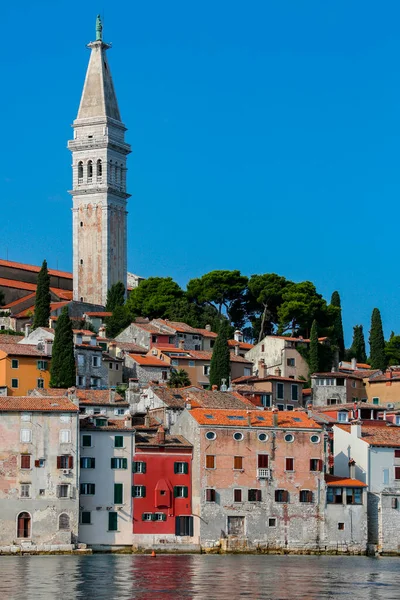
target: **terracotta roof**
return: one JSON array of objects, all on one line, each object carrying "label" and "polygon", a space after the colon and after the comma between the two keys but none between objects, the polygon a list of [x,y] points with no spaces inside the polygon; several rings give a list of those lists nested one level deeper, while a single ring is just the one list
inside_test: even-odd
[{"label": "terracotta roof", "polygon": [[183,353],[187,353],[190,352],[186,349],[177,347],[173,344],[167,344],[163,343],[165,344],[153,344],[152,347],[165,352]]},{"label": "terracotta roof", "polygon": [[183,436],[179,435],[173,435],[165,434],[165,442],[161,444],[157,442],[157,434],[151,433],[138,432],[135,437],[135,447],[166,447],[164,446],[172,447],[176,446],[179,447],[183,447],[192,448],[192,444],[189,443]]},{"label": "terracotta roof", "polygon": [[[259,344],[263,343],[263,339],[264,340],[271,338],[281,339],[283,340],[297,342],[302,342],[309,343],[311,339],[299,337],[293,337],[274,335],[268,335],[263,338]],[[326,337],[322,337],[318,338],[318,341],[324,341],[328,338]]]},{"label": "terracotta roof", "polygon": [[[212,428],[216,426],[228,426],[236,428],[248,428],[248,417],[250,417],[252,427],[273,427],[273,411],[222,409],[198,408],[194,408],[189,412],[192,416],[200,425]],[[306,413],[302,411],[280,411],[276,413],[278,416],[278,427],[285,429],[299,428],[316,429],[320,430],[321,426],[317,424],[314,420],[310,419]]]},{"label": "terracotta roof", "polygon": [[117,420],[111,420],[101,415],[97,415],[91,418],[93,419],[107,419],[107,425],[103,426],[99,426],[89,420],[90,418],[85,418],[80,420],[80,430],[111,431],[124,431],[128,433],[130,432],[132,433],[136,431],[135,426],[130,426],[126,427],[123,419]]},{"label": "terracotta roof", "polygon": [[84,336],[90,336],[88,337],[96,336],[96,333],[89,330],[79,329],[73,329],[73,333],[76,334],[80,334]]},{"label": "terracotta roof", "polygon": [[183,409],[185,407],[186,399],[190,390],[196,391],[200,391],[200,389],[194,386],[190,386],[181,388],[168,388],[164,386],[157,385],[153,385],[143,391],[144,396],[150,389],[154,394],[156,396],[168,406],[171,408],[179,408]]},{"label": "terracotta roof", "polygon": [[194,328],[183,322],[176,322],[167,320],[159,319],[155,319],[154,322],[157,322],[162,324],[163,325],[171,328],[178,332],[185,333],[193,334],[197,334],[198,333]]},{"label": "terracotta roof", "polygon": [[36,388],[33,390],[29,390],[28,394],[34,394],[35,396],[46,397],[58,397],[67,396],[68,394],[68,389],[66,388]]},{"label": "terracotta roof", "polygon": [[45,397],[47,398],[33,396],[21,397],[6,397],[0,397],[0,411],[5,412],[29,412],[33,411],[44,412],[78,412],[78,407],[72,402],[66,398],[54,397]]},{"label": "terracotta roof", "polygon": [[1,307],[1,310],[12,308],[23,302],[28,301],[26,300],[34,299],[36,294],[35,292],[32,293],[27,295],[23,297],[13,301],[8,304]]},{"label": "terracotta roof", "polygon": [[244,350],[249,350],[253,348],[255,346],[252,344],[241,342],[234,340],[228,340],[228,344],[231,348],[232,347],[240,346],[238,347]]},{"label": "terracotta roof", "polygon": [[2,343],[3,344],[17,343],[23,339],[24,339],[24,336],[19,335],[5,334],[1,334],[1,331],[0,333],[0,347]]},{"label": "terracotta roof", "polygon": [[95,311],[91,312],[85,312],[85,315],[91,317],[110,317],[112,316],[112,312],[102,311]]},{"label": "terracotta roof", "polygon": [[123,342],[115,341],[117,348],[129,353],[145,354],[148,352],[147,348],[141,346],[134,343],[128,342]]},{"label": "terracotta roof", "polygon": [[97,345],[92,345],[88,342],[83,342],[82,344],[78,344],[74,343],[74,347],[77,348],[90,350],[95,351],[103,351],[102,347]]},{"label": "terracotta roof", "polygon": [[143,356],[129,353],[129,356],[138,364],[142,366],[157,367],[170,368],[170,364],[163,361],[156,357],[152,356]]},{"label": "terracotta roof", "polygon": [[173,335],[169,332],[165,331],[164,332],[150,323],[140,323],[134,322],[133,325],[148,332],[153,334],[164,335]]},{"label": "terracotta roof", "polygon": [[217,338],[217,334],[211,331],[209,331],[206,329],[198,328],[194,328],[197,334],[201,335],[204,337],[213,338]]},{"label": "terracotta roof", "polygon": [[[387,422],[388,421],[382,421],[383,425],[377,425],[375,421],[371,424],[364,421],[361,426],[361,439],[372,446],[383,447],[400,447],[400,427]],[[337,427],[350,433],[351,429],[351,425],[346,425],[338,424]]]},{"label": "terracotta roof", "polygon": [[[212,352],[208,351],[200,351],[188,350],[193,359],[197,360],[201,360],[210,361],[212,357]],[[237,356],[233,354],[230,354],[230,362],[238,362],[242,363],[251,364],[252,366],[253,363],[247,359],[241,356]]]},{"label": "terracotta roof", "polygon": [[8,279],[4,278],[0,278],[0,287],[8,287],[16,289],[20,289],[25,290],[34,291],[36,292],[37,285],[35,284]]},{"label": "terracotta roof", "polygon": [[384,373],[380,375],[373,377],[372,376],[369,381],[372,385],[372,383],[391,382],[395,382],[400,381],[400,372],[396,371],[392,371],[392,375],[390,378],[385,375],[387,374]]},{"label": "terracotta roof", "polygon": [[[0,266],[4,266],[17,269],[39,273],[41,267],[38,266],[21,263],[0,259]],[[72,273],[52,269],[48,269],[49,275],[67,278],[72,280]]]},{"label": "terracotta roof", "polygon": [[60,299],[72,301],[73,299],[73,291],[71,290],[66,290],[59,288],[55,288],[51,287],[50,290],[55,295]]},{"label": "terracotta roof", "polygon": [[366,484],[356,479],[347,478],[339,476],[325,475],[325,481],[328,486],[347,487],[367,487]]},{"label": "terracotta roof", "polygon": [[288,377],[284,377],[273,375],[268,375],[264,377],[260,377],[253,375],[251,376],[244,376],[237,378],[231,382],[235,384],[243,382],[248,382],[252,384],[259,382],[275,380],[276,381],[289,382],[299,384],[303,384],[304,382],[303,380],[293,379]]},{"label": "terracotta roof", "polygon": [[34,391],[35,395],[46,397],[53,396],[67,396],[68,392],[72,393],[74,392],[79,401],[79,404],[88,405],[116,405],[120,406],[128,403],[124,400],[126,399],[115,391],[114,400],[113,402],[110,398],[110,390],[84,390],[72,388],[70,390],[66,389],[36,388]]},{"label": "terracotta roof", "polygon": [[123,359],[118,357],[115,357],[110,354],[107,352],[103,351],[102,354],[103,361],[104,360],[119,363],[123,362]]},{"label": "terracotta roof", "polygon": [[0,339],[0,351],[2,351],[9,355],[29,356],[42,357],[46,356],[43,352],[38,350],[36,346],[31,344],[11,343],[2,344]]},{"label": "terracotta roof", "polygon": [[310,395],[312,390],[310,389],[312,388],[303,388],[302,392],[303,394],[303,396],[308,395]]},{"label": "terracotta roof", "polygon": [[362,372],[354,371],[350,373],[348,373],[341,371],[332,371],[330,372],[319,372],[311,374],[311,377],[314,378],[318,377],[319,378],[337,378],[362,379],[363,377]]},{"label": "terracotta roof", "polygon": [[[352,370],[351,363],[350,361],[341,361],[341,363],[339,363],[339,369]],[[358,369],[366,370],[371,369],[371,365],[364,363],[356,363],[356,367],[358,371]]]},{"label": "terracotta roof", "polygon": [[199,407],[200,408],[227,409],[244,409],[247,407],[252,407],[253,403],[245,397],[237,392],[229,392],[202,390],[200,391],[188,391],[187,396],[189,398],[193,408]]},{"label": "terracotta roof", "polygon": [[353,410],[356,404],[356,409],[372,409],[380,411],[385,411],[386,407],[366,402],[355,402],[357,403],[351,402],[353,403],[346,403],[338,404],[327,406],[313,406],[313,410],[320,412],[334,412],[344,410]]}]

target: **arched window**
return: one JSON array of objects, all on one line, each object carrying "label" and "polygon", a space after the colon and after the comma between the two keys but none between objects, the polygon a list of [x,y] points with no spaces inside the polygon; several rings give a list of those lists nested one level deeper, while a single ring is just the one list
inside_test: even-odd
[{"label": "arched window", "polygon": [[90,160],[87,165],[87,174],[89,184],[91,181],[92,183],[93,173],[93,162]]},{"label": "arched window", "polygon": [[83,181],[83,163],[81,160],[78,164],[78,183],[82,183]]},{"label": "arched window", "polygon": [[17,518],[17,538],[31,538],[31,515],[27,512],[21,512]]},{"label": "arched window", "polygon": [[102,178],[102,163],[101,159],[98,159],[97,162],[97,181],[100,182],[101,182]]},{"label": "arched window", "polygon": [[59,515],[59,530],[69,530],[70,528],[70,518],[68,514],[64,513],[63,513]]}]

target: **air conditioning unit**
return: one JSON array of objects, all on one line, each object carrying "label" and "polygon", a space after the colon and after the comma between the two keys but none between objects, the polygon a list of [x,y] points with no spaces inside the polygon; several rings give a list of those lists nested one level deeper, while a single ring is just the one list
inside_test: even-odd
[{"label": "air conditioning unit", "polygon": [[112,506],[108,506],[106,507],[107,511],[111,511],[112,510]]},{"label": "air conditioning unit", "polygon": [[97,506],[96,509],[98,511],[102,509],[102,507],[101,506]]},{"label": "air conditioning unit", "polygon": [[257,471],[257,478],[260,479],[267,479],[267,480],[271,479],[271,469],[267,468],[258,468]]},{"label": "air conditioning unit", "polygon": [[71,471],[70,469],[63,469],[63,475],[69,475]]},{"label": "air conditioning unit", "polygon": [[100,413],[101,415],[105,415],[107,414],[107,410],[105,409],[101,409]]},{"label": "air conditioning unit", "polygon": [[393,403],[389,403],[385,406],[387,407],[385,408],[392,409],[394,408],[394,404]]},{"label": "air conditioning unit", "polygon": [[40,341],[37,344],[37,350],[40,352],[44,352],[44,342]]}]

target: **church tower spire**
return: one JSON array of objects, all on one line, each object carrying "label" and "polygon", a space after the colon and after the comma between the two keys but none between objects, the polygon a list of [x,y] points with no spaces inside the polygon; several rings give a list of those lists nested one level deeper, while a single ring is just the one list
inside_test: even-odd
[{"label": "church tower spire", "polygon": [[96,22],[96,40],[87,44],[91,52],[77,117],[73,123],[74,139],[68,142],[68,147],[72,153],[73,187],[71,194],[73,198],[73,299],[105,306],[108,288],[113,284],[121,280],[126,287],[127,261],[127,217],[126,206],[129,195],[126,191],[126,159],[131,150],[125,139],[126,128],[122,122],[106,53],[111,46],[102,40],[102,22],[98,15]]}]

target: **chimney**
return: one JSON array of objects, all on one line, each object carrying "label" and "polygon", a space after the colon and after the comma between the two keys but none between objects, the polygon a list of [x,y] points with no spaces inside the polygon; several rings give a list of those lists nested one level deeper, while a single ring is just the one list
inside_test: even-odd
[{"label": "chimney", "polygon": [[237,357],[239,354],[239,344],[236,344],[234,348],[234,353]]},{"label": "chimney", "polygon": [[389,368],[388,368],[385,373],[386,377],[386,379],[392,379],[392,370]]},{"label": "chimney", "polygon": [[115,390],[111,389],[109,391],[109,399],[110,403],[114,403],[115,401]]},{"label": "chimney", "polygon": [[26,323],[24,327],[25,331],[25,337],[28,337],[30,333],[30,323]]},{"label": "chimney", "polygon": [[261,358],[258,362],[258,376],[259,378],[263,378],[266,377],[266,368],[265,361],[262,359]]},{"label": "chimney", "polygon": [[281,375],[281,371],[280,367],[277,367],[274,372],[275,376],[276,376],[280,377]]},{"label": "chimney", "polygon": [[251,411],[249,410],[248,409],[247,414],[248,427],[251,427]]},{"label": "chimney", "polygon": [[211,325],[209,324],[208,323],[205,327],[206,331],[211,332]]},{"label": "chimney", "polygon": [[187,410],[191,410],[192,406],[191,404],[191,400],[188,396],[185,401],[185,407]]},{"label": "chimney", "polygon": [[355,468],[356,464],[354,459],[350,458],[349,463],[348,461],[349,469],[349,478],[351,479],[355,479]]},{"label": "chimney", "polygon": [[212,391],[218,391],[218,386],[214,384],[213,386],[212,384]]},{"label": "chimney", "polygon": [[184,339],[180,339],[182,340],[179,340],[179,349],[184,349],[185,343]]},{"label": "chimney", "polygon": [[351,359],[351,369],[353,370],[357,370],[357,357],[356,359],[355,357]]},{"label": "chimney", "polygon": [[125,414],[124,417],[124,426],[128,428],[132,427],[132,419],[130,414]]},{"label": "chimney", "polygon": [[273,427],[278,427],[278,412],[279,412],[277,407],[275,405],[272,409],[273,417]]},{"label": "chimney", "polygon": [[160,425],[157,431],[156,438],[156,443],[159,445],[165,444],[165,430],[163,426],[161,425]]},{"label": "chimney", "polygon": [[144,419],[144,425],[145,427],[149,427],[150,425],[150,418],[148,408],[145,416]]},{"label": "chimney", "polygon": [[104,326],[100,326],[98,333],[99,337],[104,338],[106,338],[106,328]]},{"label": "chimney", "polygon": [[108,352],[110,355],[111,356],[115,358],[116,356],[116,352],[117,344],[114,342],[110,342],[109,346],[108,347]]},{"label": "chimney", "polygon": [[53,340],[50,340],[48,339],[44,341],[44,354],[48,356],[52,356],[52,354]]},{"label": "chimney", "polygon": [[238,342],[243,342],[243,336],[241,331],[237,329],[234,333],[234,340]]},{"label": "chimney", "polygon": [[351,433],[352,437],[353,435],[357,437],[357,438],[361,438],[361,421],[355,421],[351,423]]}]

